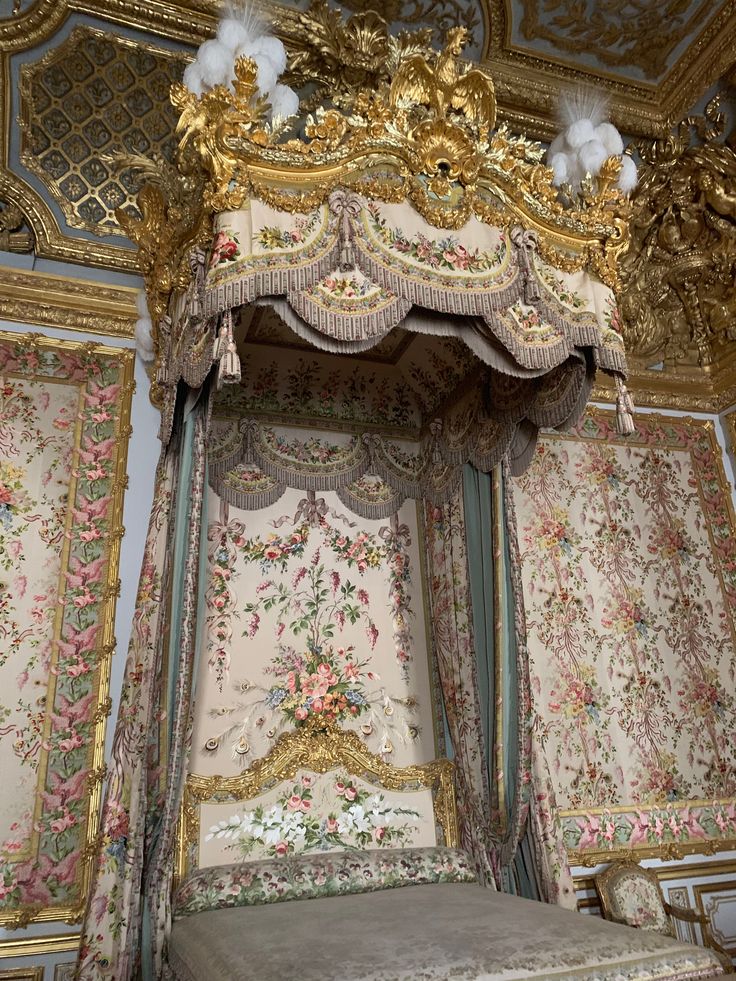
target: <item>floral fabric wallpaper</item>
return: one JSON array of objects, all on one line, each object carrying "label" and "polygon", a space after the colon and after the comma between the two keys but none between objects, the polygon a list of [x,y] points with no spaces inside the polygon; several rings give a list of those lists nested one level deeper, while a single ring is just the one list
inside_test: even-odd
[{"label": "floral fabric wallpaper", "polygon": [[529,470],[514,484],[526,611],[535,717],[534,744],[548,764],[550,799],[556,800],[570,861],[623,849],[661,849],[666,846],[731,847],[736,836],[736,714],[735,681],[736,545],[730,496],[711,423],[649,415],[637,416],[637,433],[628,440],[617,437],[612,413],[590,412],[572,437],[544,436]]},{"label": "floral fabric wallpaper", "polygon": [[132,382],[133,352],[90,345],[0,334],[0,779],[14,793],[0,795],[0,922],[13,922],[17,917],[57,911],[60,918],[84,907],[89,871],[86,845],[96,832],[97,803],[92,765],[104,737],[108,660],[112,652],[115,584]]},{"label": "floral fabric wallpaper", "polygon": [[191,770],[199,775],[234,775],[268,753],[280,735],[319,715],[356,731],[371,750],[397,766],[425,762],[438,755],[424,604],[420,534],[415,502],[409,501],[384,521],[360,518],[345,507],[335,491],[307,492],[289,488],[274,505],[250,512],[227,505],[210,489],[207,569],[202,663],[198,680]]}]

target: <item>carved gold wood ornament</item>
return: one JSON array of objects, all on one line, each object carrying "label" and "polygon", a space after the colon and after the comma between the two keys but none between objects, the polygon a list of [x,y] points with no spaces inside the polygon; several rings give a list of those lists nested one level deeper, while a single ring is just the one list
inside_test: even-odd
[{"label": "carved gold wood ornament", "polygon": [[[705,120],[689,119],[681,127],[678,135],[640,147],[644,166],[640,172],[640,186],[633,200],[630,247],[620,263],[624,289],[620,298],[627,351],[645,365],[664,360],[666,366],[693,365],[708,367],[722,360],[736,337],[736,152],[715,138],[723,132],[723,120],[716,103],[709,104]],[[700,139],[691,145],[690,125],[698,126]]]},{"label": "carved gold wood ornament", "polygon": [[[139,248],[154,322],[163,315],[171,286],[187,281],[191,246],[209,244],[214,213],[241,209],[252,196],[283,211],[309,213],[325,202],[337,187],[351,188],[365,197],[384,202],[410,201],[419,214],[437,228],[460,229],[472,215],[504,229],[520,224],[537,232],[542,258],[568,271],[588,267],[614,289],[618,284],[617,257],[627,243],[627,201],[615,186],[621,161],[614,157],[605,163],[597,180],[586,184],[572,206],[564,207],[552,182],[552,171],[541,163],[544,147],[495,125],[496,106],[493,82],[482,70],[468,66],[460,57],[467,33],[461,28],[452,28],[440,53],[429,48],[422,34],[391,38],[385,21],[372,11],[341,22],[333,13],[334,29],[322,25],[292,59],[291,72],[307,82],[313,69],[318,85],[325,83],[325,65],[339,64],[330,100],[308,115],[299,136],[271,126],[267,119],[268,105],[257,95],[255,64],[244,56],[235,61],[233,87],[217,86],[199,98],[179,84],[172,87],[172,101],[180,113],[177,171],[138,159],[149,180],[140,203],[142,221],[117,216]],[[325,11],[323,0],[316,0],[305,19],[306,24]],[[378,67],[387,54],[391,78]]]}]

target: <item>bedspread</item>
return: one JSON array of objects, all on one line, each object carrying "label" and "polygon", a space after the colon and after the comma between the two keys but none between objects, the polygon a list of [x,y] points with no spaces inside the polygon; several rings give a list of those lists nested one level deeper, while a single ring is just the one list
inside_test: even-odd
[{"label": "bedspread", "polygon": [[215,910],[188,916],[173,925],[168,959],[177,981],[416,981],[513,981],[517,979],[573,981],[681,981],[721,976],[721,967],[712,951],[662,936],[606,922],[601,919],[483,889],[477,885],[455,883],[423,885],[374,893],[295,901],[266,906]]}]

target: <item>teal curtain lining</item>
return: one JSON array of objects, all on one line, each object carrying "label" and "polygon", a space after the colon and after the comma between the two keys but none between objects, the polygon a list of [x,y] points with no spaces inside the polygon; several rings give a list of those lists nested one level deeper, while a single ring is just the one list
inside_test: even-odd
[{"label": "teal curtain lining", "polygon": [[[495,482],[493,474],[483,473],[467,464],[463,472],[463,496],[465,516],[468,569],[481,718],[486,754],[486,767],[493,800],[498,800],[495,764],[497,753],[497,694],[501,696],[501,730],[505,817],[509,825],[514,821],[519,757],[517,647],[511,555],[505,515],[503,477],[499,468]],[[528,824],[511,864],[501,870],[502,886],[505,891],[534,899],[540,899],[533,856],[534,852],[528,839]],[[495,612],[497,608],[501,618],[499,637],[501,650],[496,650]],[[502,564],[501,574],[497,576],[496,555]],[[500,679],[501,690],[497,693],[496,686]]]},{"label": "teal curtain lining", "polygon": [[466,464],[463,473],[463,498],[472,611],[473,633],[477,664],[478,693],[485,748],[488,788],[494,788],[495,728],[495,700],[494,601],[492,495],[491,477]]},{"label": "teal curtain lining", "polygon": [[[183,430],[179,450],[180,463],[177,484],[172,570],[171,619],[168,648],[167,671],[167,735],[169,746],[173,740],[174,708],[180,666],[182,621],[175,611],[182,611],[186,572],[185,550],[191,524],[192,506],[191,487],[192,481],[194,444],[198,415],[202,410],[196,402],[184,408]],[[207,471],[205,473],[199,544],[198,591],[197,598],[197,624],[201,623],[201,616],[204,606],[207,553]],[[153,940],[149,896],[145,895],[142,921],[141,964],[141,981],[154,981]],[[198,630],[193,661],[191,687],[192,703],[195,696],[200,647]],[[150,854],[155,854],[160,832],[160,826],[152,834]]]}]

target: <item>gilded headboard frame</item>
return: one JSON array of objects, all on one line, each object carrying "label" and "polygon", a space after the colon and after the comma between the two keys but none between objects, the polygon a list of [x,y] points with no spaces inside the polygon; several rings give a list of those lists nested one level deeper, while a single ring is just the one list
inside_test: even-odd
[{"label": "gilded headboard frame", "polygon": [[337,767],[344,767],[348,773],[389,790],[406,790],[429,789],[432,793],[435,819],[442,831],[445,845],[458,848],[459,837],[452,761],[439,759],[423,764],[395,767],[368,750],[358,735],[315,716],[299,729],[282,735],[269,753],[241,775],[233,777],[190,775],[186,781],[179,820],[176,868],[176,879],[180,882],[188,871],[189,857],[198,844],[200,835],[200,805],[207,802],[241,801],[256,797],[282,781],[292,779],[300,769],[324,774]]}]

